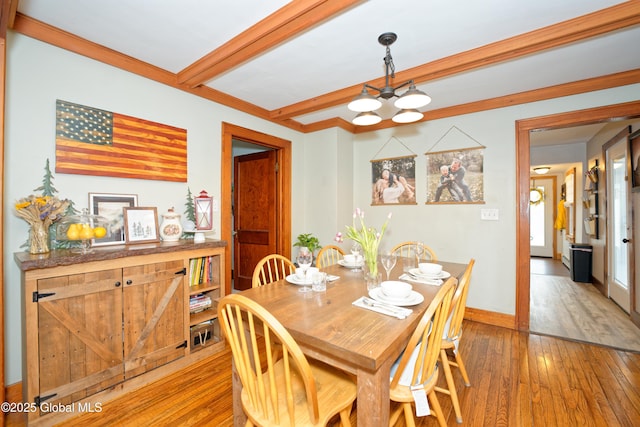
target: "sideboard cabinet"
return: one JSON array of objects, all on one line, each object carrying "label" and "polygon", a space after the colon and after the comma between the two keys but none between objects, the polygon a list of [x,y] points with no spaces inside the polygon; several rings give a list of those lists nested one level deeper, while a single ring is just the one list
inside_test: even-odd
[{"label": "sideboard cabinet", "polygon": [[[217,325],[217,302],[224,294],[224,241],[212,241],[196,244],[186,241],[124,247],[99,247],[89,254],[78,254],[65,250],[52,252],[44,256],[16,253],[15,258],[21,270],[23,305],[23,395],[25,403],[33,403],[39,409],[29,413],[29,424],[47,423],[78,414],[59,410],[60,406],[70,408],[90,408],[90,402],[103,402],[147,383],[223,349],[224,344]],[[195,298],[198,302],[197,310],[193,310]]]}]

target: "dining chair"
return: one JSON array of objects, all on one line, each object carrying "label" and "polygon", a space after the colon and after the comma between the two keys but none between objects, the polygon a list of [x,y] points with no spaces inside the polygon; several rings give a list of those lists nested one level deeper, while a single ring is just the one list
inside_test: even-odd
[{"label": "dining chair", "polygon": [[[326,425],[331,418],[339,413],[342,426],[350,426],[350,413],[357,394],[356,384],[347,374],[322,363],[307,359],[292,336],[272,314],[256,302],[240,294],[229,294],[219,301],[218,311],[221,327],[232,352],[233,362],[242,385],[241,403],[248,420],[246,426],[314,426]],[[281,345],[282,357],[276,361],[271,357],[275,340]]]},{"label": "dining chair", "polygon": [[[447,389],[442,389],[438,387],[437,391],[450,395],[456,416],[456,421],[462,424],[462,417],[459,402],[451,369],[451,365],[459,369],[464,381],[465,386],[470,387],[470,382],[459,348],[459,342],[462,335],[462,326],[471,276],[472,271],[475,263],[475,259],[471,259],[464,272],[458,284],[453,297],[450,312],[443,333],[440,353],[440,357],[447,384]],[[448,355],[451,351],[452,356]],[[453,357],[455,361],[449,358]]]},{"label": "dining chair", "polygon": [[421,242],[413,241],[406,241],[396,245],[392,248],[391,252],[396,254],[396,256],[406,257],[417,256],[415,251],[416,245],[420,245],[423,249],[423,253],[418,262],[424,261],[433,262],[437,262],[437,257],[434,251],[428,246]]},{"label": "dining chair", "polygon": [[294,274],[296,267],[288,258],[278,254],[270,254],[260,260],[254,269],[252,280],[252,287],[257,287],[280,280],[285,279],[287,275]]},{"label": "dining chair", "polygon": [[415,422],[412,406],[414,402],[414,389],[418,389],[420,394],[424,389],[425,398],[430,406],[430,415],[434,416],[441,427],[446,427],[446,421],[436,394],[435,389],[438,378],[438,362],[444,328],[450,309],[452,297],[457,279],[450,277],[440,288],[419,322],[401,356],[394,364],[391,369],[390,390],[390,400],[399,404],[393,410],[390,416],[390,426],[394,426],[403,412],[406,426],[415,427]]},{"label": "dining chair", "polygon": [[316,267],[321,269],[337,263],[341,260],[345,253],[340,247],[333,245],[328,245],[323,247],[322,247],[318,253],[316,260]]}]

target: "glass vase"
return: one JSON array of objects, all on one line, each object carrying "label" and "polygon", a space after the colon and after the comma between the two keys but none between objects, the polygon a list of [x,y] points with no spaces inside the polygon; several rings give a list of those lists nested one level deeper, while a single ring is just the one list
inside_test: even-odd
[{"label": "glass vase", "polygon": [[368,272],[374,276],[378,275],[378,256],[377,252],[371,252],[365,251],[364,260],[364,270],[365,276]]},{"label": "glass vase", "polygon": [[47,227],[46,228],[42,222],[36,222],[31,225],[29,233],[29,252],[32,254],[41,254],[49,252],[49,235]]}]

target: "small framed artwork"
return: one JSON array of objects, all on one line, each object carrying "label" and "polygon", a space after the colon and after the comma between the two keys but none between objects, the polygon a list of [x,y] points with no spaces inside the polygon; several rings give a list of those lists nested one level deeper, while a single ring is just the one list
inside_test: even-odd
[{"label": "small framed artwork", "polygon": [[148,243],[159,242],[159,231],[157,211],[157,207],[124,207],[125,234],[125,244]]},{"label": "small framed artwork", "polygon": [[629,138],[630,144],[630,150],[632,173],[632,191],[636,192],[640,191],[640,129],[632,133]]},{"label": "small framed artwork", "polygon": [[372,169],[372,200],[371,205],[401,204],[416,205],[415,184],[415,155],[401,157],[381,159],[371,161]]},{"label": "small framed artwork", "polygon": [[89,193],[89,212],[94,215],[99,215],[107,219],[110,230],[109,237],[92,240],[92,246],[125,244],[124,207],[137,207],[137,195],[131,194]]}]

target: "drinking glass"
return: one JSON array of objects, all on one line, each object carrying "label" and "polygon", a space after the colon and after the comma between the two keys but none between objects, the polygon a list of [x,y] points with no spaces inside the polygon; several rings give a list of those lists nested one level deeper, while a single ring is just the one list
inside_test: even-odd
[{"label": "drinking glass", "polygon": [[326,291],[327,280],[327,276],[326,272],[318,272],[313,274],[312,279],[312,290],[316,292],[321,292]]},{"label": "drinking glass", "polygon": [[361,252],[362,248],[360,244],[356,242],[353,242],[353,244],[351,248],[351,254],[354,255],[355,261],[355,267],[350,271],[355,272],[361,272],[362,270],[359,266],[360,262],[362,261],[362,257]]},{"label": "drinking glass", "polygon": [[388,252],[381,255],[381,261],[384,268],[387,274],[387,280],[389,280],[390,271],[393,269],[396,263],[397,259],[395,253]]},{"label": "drinking glass", "polygon": [[307,272],[312,263],[312,253],[306,248],[301,248],[298,253],[297,260],[298,266],[302,269],[304,273],[303,286],[298,290],[301,292],[309,292],[313,289],[309,286],[309,282],[307,279]]}]

